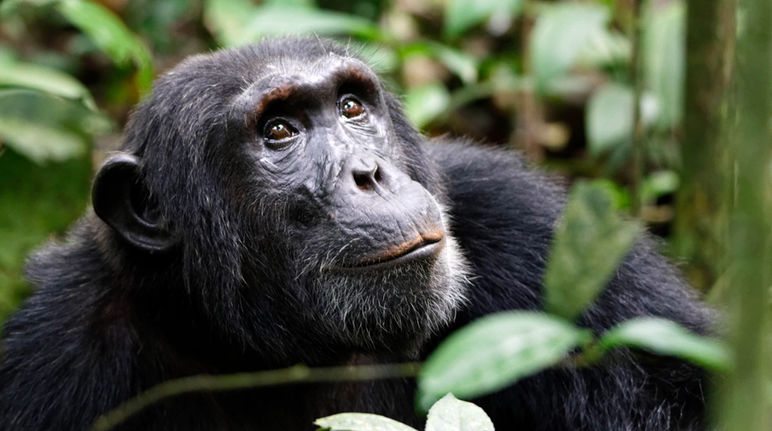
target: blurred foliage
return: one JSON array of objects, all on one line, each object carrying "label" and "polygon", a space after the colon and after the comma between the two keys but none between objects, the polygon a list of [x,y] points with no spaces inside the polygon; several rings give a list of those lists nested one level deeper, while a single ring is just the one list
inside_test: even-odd
[{"label": "blurred foliage", "polygon": [[[429,136],[448,132],[485,142],[519,148],[531,158],[571,178],[578,176],[607,178],[623,208],[630,208],[630,141],[634,100],[629,68],[632,3],[623,0],[544,2],[517,0],[495,1],[444,0],[399,1],[365,0],[350,2],[331,0],[254,1],[246,0],[7,0],[0,5],[0,142],[14,163],[22,163],[21,154],[48,173],[69,159],[81,159],[91,151],[95,159],[118,146],[120,128],[134,104],[145,94],[156,71],[164,71],[189,54],[256,41],[263,37],[290,33],[337,37],[369,60],[383,74],[389,86],[403,97],[407,115]],[[652,1],[643,16],[646,92],[639,102],[652,144],[648,146],[643,196],[647,205],[641,215],[654,231],[667,235],[672,217],[671,197],[678,180],[677,142],[682,99],[684,10],[681,0]],[[5,240],[2,253],[12,249],[19,257],[1,267],[15,286],[21,284],[20,263],[35,243],[20,246]],[[39,235],[62,232],[63,227],[20,225],[20,229]],[[0,298],[13,305],[17,298],[6,283],[0,284]],[[10,214],[26,219],[21,200]],[[52,183],[51,196],[66,183]],[[83,166],[85,177],[91,168]]]},{"label": "blurred foliage", "polygon": [[[626,322],[604,334],[589,334],[571,322],[600,292],[640,228],[613,215],[612,208],[632,209],[631,202],[643,202],[638,215],[652,231],[668,238],[673,217],[673,196],[685,174],[679,159],[684,104],[686,8],[683,0],[645,0],[639,14],[636,0],[535,1],[529,0],[264,0],[4,0],[0,8],[0,322],[30,290],[21,276],[24,257],[47,239],[61,234],[86,208],[92,164],[120,144],[120,130],[132,108],[149,90],[152,78],[189,55],[290,33],[335,37],[371,62],[402,100],[408,117],[429,136],[445,133],[468,136],[485,143],[520,149],[530,158],[571,181],[579,177],[598,179],[590,185],[581,182],[573,191],[556,238],[545,279],[548,307],[554,314],[512,313],[490,316],[453,335],[429,359],[419,381],[421,405],[426,408],[452,390],[461,397],[484,393],[564,360],[568,351],[580,351],[577,361],[591,364],[612,347],[633,346],[688,359],[714,370],[726,370],[730,362],[722,346],[697,337],[670,322],[653,319]],[[632,168],[632,141],[635,111],[639,111],[644,141],[642,171]],[[445,397],[432,408],[469,412],[470,423],[483,418]],[[757,159],[756,177],[771,176],[768,158]],[[630,68],[634,57],[642,59],[640,82]],[[764,118],[755,119],[753,136],[764,136]],[[330,427],[361,417],[326,418]],[[765,225],[758,207],[753,223]],[[641,29],[640,52],[635,49],[637,29]],[[707,290],[716,281],[707,279],[698,288]],[[636,82],[644,83],[640,96],[636,96]],[[770,200],[763,191],[753,198]],[[769,257],[769,252],[755,255],[756,260]],[[754,15],[749,23],[765,22]],[[742,159],[751,165],[754,155]]]}]

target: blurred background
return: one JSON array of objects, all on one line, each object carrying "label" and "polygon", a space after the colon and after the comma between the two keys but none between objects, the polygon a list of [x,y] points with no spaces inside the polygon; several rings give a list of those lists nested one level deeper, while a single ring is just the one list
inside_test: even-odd
[{"label": "blurred background", "polygon": [[[21,275],[25,256],[48,238],[62,234],[87,205],[91,173],[107,152],[120,146],[122,128],[132,108],[150,89],[152,79],[189,55],[287,33],[304,33],[337,38],[353,46],[378,69],[391,89],[401,96],[409,118],[426,134],[466,135],[484,144],[520,149],[533,162],[569,180],[578,177],[602,178],[616,198],[618,207],[637,213],[656,234],[671,239],[674,229],[674,194],[680,182],[685,74],[685,3],[677,0],[657,0],[641,5],[632,0],[537,2],[522,0],[357,0],[305,0],[252,2],[248,0],[59,0],[5,0],[0,8],[0,292],[0,322],[30,292]],[[706,289],[716,280],[688,248],[670,253],[684,264],[697,288]],[[646,141],[645,151],[636,162],[632,144],[636,99],[639,105],[640,137]],[[635,82],[633,63],[638,63],[643,78]]]},{"label": "blurred background", "polygon": [[644,222],[650,231],[662,238],[663,251],[678,263],[693,286],[721,310],[730,309],[735,370],[735,404],[727,408],[740,424],[749,416],[760,431],[770,424],[761,419],[772,403],[769,357],[772,271],[772,4],[769,0],[283,0],[5,0],[0,3],[0,324],[31,291],[22,274],[26,255],[47,240],[59,238],[89,204],[90,177],[107,152],[119,147],[122,129],[134,105],[150,92],[152,80],[187,56],[289,33],[334,37],[355,49],[380,72],[389,88],[401,97],[408,116],[426,135],[468,136],[485,145],[514,148],[566,186],[579,178],[591,178],[608,190],[617,208]]}]

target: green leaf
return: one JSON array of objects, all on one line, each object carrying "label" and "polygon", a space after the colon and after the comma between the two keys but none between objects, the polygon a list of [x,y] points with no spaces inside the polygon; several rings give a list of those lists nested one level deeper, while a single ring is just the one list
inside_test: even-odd
[{"label": "green leaf", "polygon": [[624,221],[618,217],[613,208],[613,198],[605,187],[578,181],[572,189],[561,221],[556,229],[544,279],[546,309],[550,312],[568,319],[573,319],[587,307],[604,288],[641,231],[640,226],[632,222]]},{"label": "green leaf", "polygon": [[588,38],[587,42],[578,56],[577,63],[583,66],[595,68],[610,65],[620,64],[625,65],[629,62],[631,54],[631,46],[627,38],[617,31],[603,28],[591,33]]},{"label": "green leaf", "polygon": [[[633,90],[627,86],[615,83],[608,83],[593,93],[588,103],[586,122],[588,145],[591,154],[598,155],[606,152],[619,145],[628,144],[632,138],[634,97]],[[657,106],[655,100],[650,96],[644,94],[641,100],[641,114],[644,125],[652,124],[657,114]]]},{"label": "green leaf", "polygon": [[680,180],[678,175],[675,171],[668,170],[651,173],[645,178],[641,187],[641,191],[642,199],[648,202],[653,201],[662,196],[675,192],[679,186]]},{"label": "green leaf", "polygon": [[314,424],[325,430],[334,431],[416,431],[415,429],[394,420],[379,415],[362,413],[341,413],[316,420]]},{"label": "green leaf", "polygon": [[599,346],[606,350],[623,346],[634,347],[647,350],[656,354],[674,356],[694,363],[714,371],[728,371],[731,367],[731,363],[728,348],[716,340],[694,334],[676,323],[667,319],[652,317],[644,317],[626,321],[609,330],[599,339]]},{"label": "green leaf", "polygon": [[352,15],[330,11],[293,6],[277,5],[267,5],[258,8],[247,24],[244,30],[244,42],[254,41],[267,36],[276,36],[292,34],[323,35],[334,35],[347,34],[357,36],[367,40],[380,40],[382,36],[379,29],[368,20]]},{"label": "green leaf", "polygon": [[400,49],[400,54],[404,59],[415,55],[431,57],[439,61],[466,84],[470,84],[476,82],[478,78],[478,61],[470,55],[442,44],[429,41],[420,41],[405,45]]},{"label": "green leaf", "polygon": [[407,116],[416,127],[421,128],[428,124],[444,112],[448,105],[450,98],[447,90],[443,85],[437,84],[428,84],[408,91],[405,97],[405,112]]},{"label": "green leaf", "polygon": [[448,5],[445,11],[445,26],[444,31],[447,36],[456,37],[460,35],[466,30],[494,16],[506,15],[511,19],[515,19],[522,9],[523,0],[451,0]]},{"label": "green leaf", "polygon": [[418,378],[418,406],[425,411],[438,399],[448,393],[452,393],[461,398],[472,398],[501,389],[560,361],[575,347],[584,343],[590,338],[589,332],[578,328],[565,321],[542,313],[521,311],[499,313],[487,316],[473,322],[450,335],[427,359]]},{"label": "green leaf", "polygon": [[478,63],[476,59],[465,53],[440,44],[431,43],[428,45],[430,54],[440,60],[447,68],[458,76],[466,85],[477,81],[478,77]]},{"label": "green leaf", "polygon": [[89,135],[106,132],[112,128],[109,120],[76,102],[47,94],[26,90],[2,90],[0,94],[0,139],[11,148],[39,163],[51,160],[59,161],[83,155],[88,150]]},{"label": "green leaf", "polygon": [[133,61],[137,68],[137,83],[142,91],[148,90],[151,86],[153,75],[152,59],[147,48],[123,23],[114,13],[99,4],[89,0],[62,0],[57,3],[57,7],[67,20],[86,34],[94,44],[107,54],[112,60],[121,65],[125,65]]},{"label": "green leaf", "polygon": [[682,114],[685,72],[684,68],[685,48],[685,19],[686,15],[684,2],[670,2],[664,6],[650,7],[646,14],[642,44],[642,55],[644,75],[649,87],[655,96],[660,106],[657,124],[664,129],[679,124]]},{"label": "green leaf", "polygon": [[493,431],[494,427],[493,423],[484,411],[479,407],[472,403],[459,400],[451,394],[447,394],[429,409],[425,431]]},{"label": "green leaf", "polygon": [[249,21],[256,12],[256,6],[249,0],[206,0],[204,4],[203,21],[208,30],[213,34],[220,45],[227,47],[237,46],[249,42],[245,37],[246,29]]},{"label": "green leaf", "polygon": [[17,62],[6,59],[0,59],[0,86],[24,87],[45,92],[67,98],[80,100],[89,107],[95,110],[95,104],[89,90],[72,76],[54,69],[29,63]]},{"label": "green leaf", "polygon": [[575,63],[581,54],[592,40],[594,34],[605,31],[605,25],[609,17],[607,9],[599,5],[588,3],[571,3],[559,3],[546,8],[538,18],[531,36],[530,47],[530,53],[532,60],[532,67],[537,89],[542,93],[547,93],[555,80],[562,77]]}]

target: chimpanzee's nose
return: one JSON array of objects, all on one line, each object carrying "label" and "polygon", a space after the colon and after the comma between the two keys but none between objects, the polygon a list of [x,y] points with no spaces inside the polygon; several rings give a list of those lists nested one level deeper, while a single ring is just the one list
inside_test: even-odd
[{"label": "chimpanzee's nose", "polygon": [[368,160],[360,159],[360,160],[352,164],[350,168],[355,184],[360,191],[367,192],[373,191],[384,185],[385,180],[382,169],[375,160]]}]

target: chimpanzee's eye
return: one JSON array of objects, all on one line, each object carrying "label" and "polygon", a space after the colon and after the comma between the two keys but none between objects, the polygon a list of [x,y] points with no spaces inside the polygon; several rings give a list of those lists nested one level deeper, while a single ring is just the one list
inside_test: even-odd
[{"label": "chimpanzee's eye", "polygon": [[282,141],[293,137],[298,134],[297,130],[284,120],[272,120],[268,122],[267,121],[263,135],[265,139],[272,141]]},{"label": "chimpanzee's eye", "polygon": [[359,117],[365,113],[365,110],[361,103],[355,99],[351,97],[347,97],[341,101],[339,110],[341,115],[347,119],[351,119]]}]

